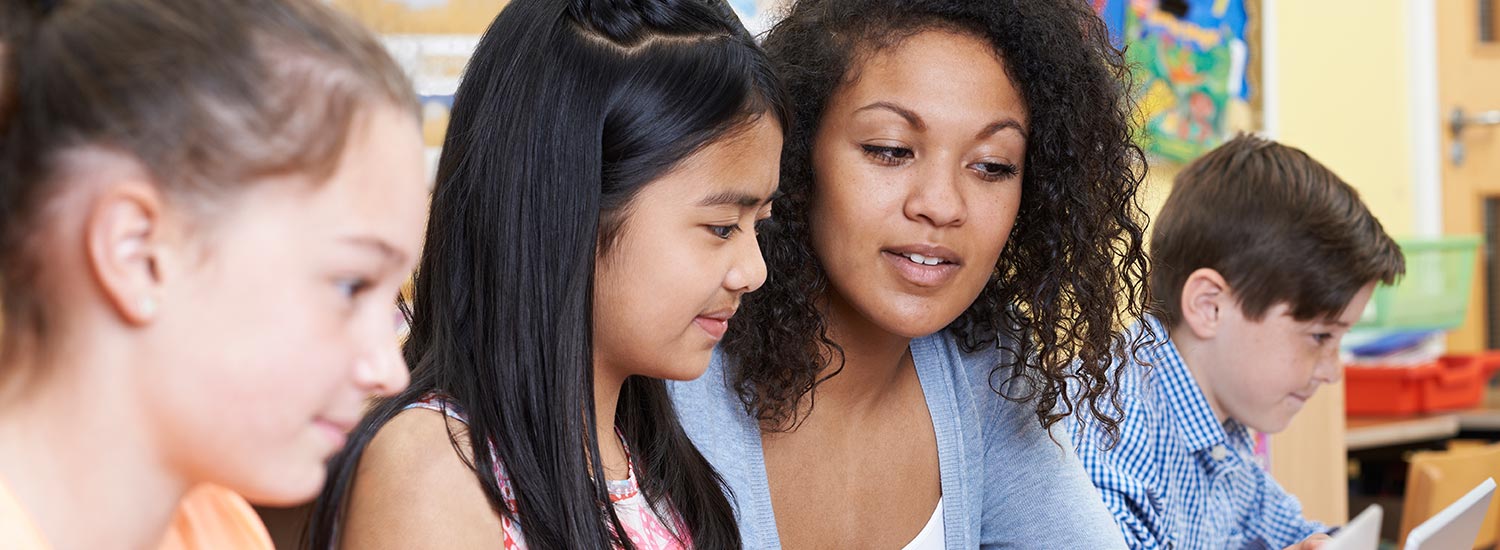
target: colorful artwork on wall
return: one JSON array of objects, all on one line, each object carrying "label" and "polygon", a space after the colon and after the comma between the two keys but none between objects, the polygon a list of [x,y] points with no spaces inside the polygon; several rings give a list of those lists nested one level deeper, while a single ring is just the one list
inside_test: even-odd
[{"label": "colorful artwork on wall", "polygon": [[1109,27],[1118,45],[1124,45],[1127,59],[1136,69],[1142,145],[1158,159],[1180,162],[1189,161],[1223,142],[1232,131],[1248,129],[1248,104],[1251,92],[1245,78],[1251,54],[1246,35],[1248,19],[1244,0],[1094,0],[1094,6]]}]

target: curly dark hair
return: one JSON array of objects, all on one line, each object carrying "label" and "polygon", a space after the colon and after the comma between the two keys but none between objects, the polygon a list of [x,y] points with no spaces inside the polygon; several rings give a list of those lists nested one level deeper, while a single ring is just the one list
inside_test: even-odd
[{"label": "curly dark hair", "polygon": [[786,139],[774,222],[766,225],[759,236],[770,277],[760,290],[748,295],[723,344],[736,365],[729,378],[748,410],[767,431],[792,431],[811,409],[813,389],[843,369],[842,348],[829,338],[819,303],[829,288],[827,276],[810,243],[808,209],[816,188],[810,151],[829,96],[859,76],[850,70],[866,57],[929,29],[969,34],[993,44],[1024,99],[1031,120],[1024,167],[1022,200],[1016,222],[991,281],[967,310],[948,326],[967,352],[995,345],[1012,352],[990,372],[990,388],[1016,402],[1034,402],[1037,418],[1046,428],[1083,407],[1113,436],[1118,430],[1118,369],[1111,374],[1111,361],[1136,349],[1145,335],[1132,340],[1122,329],[1125,322],[1143,314],[1147,260],[1142,244],[1146,216],[1135,197],[1145,177],[1145,157],[1133,140],[1130,73],[1120,50],[1111,45],[1105,25],[1084,1],[1075,0],[799,0],[765,36],[764,45],[788,87],[794,103],[793,128]]}]

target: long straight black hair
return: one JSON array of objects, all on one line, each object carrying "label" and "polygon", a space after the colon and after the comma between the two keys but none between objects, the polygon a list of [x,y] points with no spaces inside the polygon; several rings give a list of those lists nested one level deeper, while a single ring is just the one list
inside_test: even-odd
[{"label": "long straight black hair", "polygon": [[[361,453],[381,427],[410,403],[438,393],[467,412],[468,429],[449,438],[465,437],[473,450],[470,466],[496,512],[519,523],[530,548],[633,548],[610,505],[601,464],[593,398],[592,298],[596,256],[617,231],[636,193],[702,147],[740,132],[765,115],[786,127],[788,105],[766,58],[723,0],[512,0],[486,31],[457,91],[438,172],[424,251],[416,276],[409,315],[411,330],[403,351],[413,376],[407,391],[378,403],[352,434],[350,446],[331,460],[329,481],[317,502],[304,543],[313,548],[335,548]],[[679,514],[695,547],[740,548],[737,528],[723,482],[683,432],[662,380],[636,376],[624,382],[615,420],[634,456],[642,491],[651,504],[669,503]],[[496,458],[509,475],[516,509],[507,508],[493,474]]]}]

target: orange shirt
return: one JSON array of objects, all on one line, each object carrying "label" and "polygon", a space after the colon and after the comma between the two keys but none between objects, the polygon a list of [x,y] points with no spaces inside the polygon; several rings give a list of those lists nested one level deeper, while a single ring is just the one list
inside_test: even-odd
[{"label": "orange shirt", "polygon": [[218,486],[204,484],[194,488],[182,500],[166,536],[159,550],[193,550],[204,549],[253,550],[273,550],[274,546],[264,525],[252,507],[238,494]]},{"label": "orange shirt", "polygon": [[[273,550],[274,546],[258,515],[242,497],[226,489],[204,484],[190,491],[182,500],[159,550],[198,550],[217,549],[240,550]],[[0,481],[0,547],[9,550],[50,550],[51,546],[46,541],[41,531],[4,484]]]}]

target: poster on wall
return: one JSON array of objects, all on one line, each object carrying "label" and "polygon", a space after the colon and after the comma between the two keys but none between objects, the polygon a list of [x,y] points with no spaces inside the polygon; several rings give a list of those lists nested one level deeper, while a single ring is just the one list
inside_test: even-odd
[{"label": "poster on wall", "polygon": [[1246,77],[1251,52],[1246,37],[1248,18],[1244,0],[1093,0],[1094,6],[1109,27],[1116,44],[1125,47],[1126,59],[1135,68],[1142,146],[1156,158],[1180,163],[1192,160],[1226,140],[1235,131],[1250,129],[1250,91]]}]

